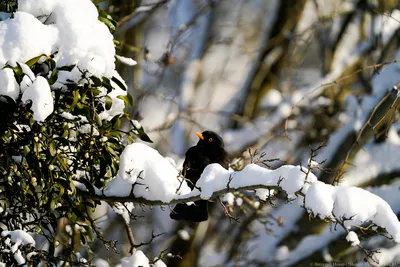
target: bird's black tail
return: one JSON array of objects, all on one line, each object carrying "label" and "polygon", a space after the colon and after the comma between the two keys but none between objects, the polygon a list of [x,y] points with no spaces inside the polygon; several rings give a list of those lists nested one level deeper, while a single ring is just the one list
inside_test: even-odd
[{"label": "bird's black tail", "polygon": [[174,219],[175,220],[185,220],[189,221],[198,222],[206,221],[208,218],[208,201],[206,200],[198,200],[200,201],[195,201],[193,205],[189,205],[178,203],[170,214],[170,218]]}]

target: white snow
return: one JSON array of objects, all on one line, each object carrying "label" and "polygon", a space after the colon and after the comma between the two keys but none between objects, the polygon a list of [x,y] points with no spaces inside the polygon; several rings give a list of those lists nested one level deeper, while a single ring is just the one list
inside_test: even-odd
[{"label": "white snow", "polygon": [[128,224],[130,223],[130,213],[134,208],[134,204],[131,202],[125,202],[124,204],[117,202],[115,204],[114,202],[113,208],[114,212],[122,216],[122,217],[125,221],[127,225]]},{"label": "white snow", "polygon": [[[34,119],[43,122],[52,111],[51,96],[48,89],[44,82],[44,78],[36,79],[29,67],[24,63],[33,58],[42,55],[53,55],[53,59],[58,67],[75,65],[71,72],[67,71],[59,71],[57,80],[52,89],[66,88],[65,84],[68,80],[80,83],[86,82],[82,77],[82,73],[86,72],[85,76],[108,77],[116,76],[124,85],[125,83],[115,71],[115,49],[112,36],[105,24],[98,20],[98,12],[94,4],[88,0],[71,0],[66,2],[61,0],[52,1],[46,0],[20,0],[14,18],[10,18],[0,21],[0,68],[7,63],[14,67],[19,63],[24,74],[20,86],[15,81],[13,71],[7,68],[0,71],[0,93],[11,97],[16,101],[21,91],[23,95],[23,101],[33,100]],[[125,102],[115,97],[119,95],[126,95],[126,92],[116,90],[109,94],[113,101],[111,110],[103,112],[101,118],[108,119],[123,112]],[[132,59],[120,58],[124,62],[132,65],[135,63]],[[112,87],[119,87],[111,80]]]},{"label": "white snow", "polygon": [[49,85],[46,79],[40,76],[38,76],[31,86],[27,88],[22,96],[22,101],[25,102],[31,100],[32,104],[31,108],[33,112],[33,118],[37,121],[43,121],[53,112],[54,108],[53,98],[51,92]]},{"label": "white snow", "polygon": [[[123,100],[118,98],[117,97],[121,95],[126,95],[127,93],[128,92],[122,90],[122,89],[117,88],[113,90],[108,94],[107,94],[112,100],[112,105],[110,109],[108,110],[104,109],[99,115],[100,119],[105,120],[111,120],[114,116],[122,114],[124,110],[125,106],[125,104]],[[104,94],[102,95],[106,95],[106,90],[107,89],[103,88],[99,90],[103,90]],[[105,105],[105,98],[103,104]]]},{"label": "white snow", "polygon": [[275,107],[281,104],[283,98],[281,92],[275,89],[270,89],[267,93],[262,99],[260,104],[262,108],[266,108]]},{"label": "white snow", "polygon": [[[324,247],[328,246],[332,242],[337,239],[342,235],[346,234],[345,229],[337,227],[337,230],[332,232],[331,228],[328,225],[321,233],[317,234],[309,235],[303,238],[298,246],[290,252],[290,253],[280,266],[289,266],[305,258],[319,250]],[[400,200],[400,195],[398,194],[398,190],[400,183],[399,181],[389,185],[385,185],[381,187],[375,188],[368,188],[369,191],[381,197],[386,201],[393,207],[395,213],[400,213],[400,206],[396,205]],[[285,212],[284,215],[291,214],[290,212]],[[290,207],[286,205],[281,208]],[[269,235],[266,242],[268,243]],[[286,222],[290,220],[285,220]]]},{"label": "white snow", "polygon": [[124,57],[122,56],[116,55],[115,57],[121,62],[126,65],[130,66],[134,66],[137,65],[137,62],[131,58]]},{"label": "white snow", "polygon": [[180,238],[184,240],[188,240],[190,239],[190,235],[188,231],[184,229],[182,229],[177,232]]},{"label": "white snow", "polygon": [[309,186],[309,183],[316,181],[316,177],[311,173],[306,178],[306,168],[301,169],[299,166],[293,166],[289,165],[283,166],[275,170],[271,170],[252,164],[247,165],[243,170],[238,172],[226,170],[220,164],[211,164],[206,167],[196,185],[201,188],[201,198],[205,199],[209,199],[214,192],[225,189],[228,185],[231,188],[236,188],[254,185],[279,186],[288,194],[288,198],[296,198],[295,193],[301,191],[306,192]]},{"label": "white snow", "polygon": [[[178,178],[178,170],[165,158],[160,155],[157,151],[142,143],[135,143],[127,146],[121,156],[121,163],[118,175],[108,184],[108,188],[104,193],[108,195],[126,196],[130,194],[133,184],[135,184],[133,194],[137,197],[143,197],[150,200],[160,200],[166,203],[175,198],[179,199],[200,194],[201,199],[209,199],[216,192],[227,188],[236,189],[255,185],[276,187],[278,186],[287,193],[288,199],[298,199],[298,193],[305,196],[304,204],[306,209],[313,214],[323,219],[329,219],[335,221],[342,221],[346,227],[372,222],[386,229],[396,242],[400,242],[400,223],[388,203],[378,196],[363,189],[355,187],[334,186],[318,181],[313,173],[302,167],[298,166],[285,165],[275,170],[270,170],[254,164],[249,164],[241,171],[226,170],[220,164],[211,164],[206,167],[196,184],[197,188],[190,192],[186,184],[182,184],[182,195],[177,195],[176,191],[180,184]],[[298,204],[302,204],[301,200]]]},{"label": "white snow", "polygon": [[29,67],[29,66],[24,63],[19,62],[19,64],[24,74],[27,74],[25,75],[24,75],[20,84],[21,92],[24,93],[27,88],[32,85],[33,82],[36,78],[34,74],[30,68]]},{"label": "white snow", "polygon": [[121,266],[124,267],[149,267],[149,260],[141,250],[136,250],[131,256],[122,258],[121,261]]},{"label": "white snow", "polygon": [[153,265],[153,267],[167,267],[167,266],[163,261],[159,259],[159,260],[156,261]]},{"label": "white snow", "polygon": [[[44,25],[32,15],[26,12],[17,11],[15,15],[14,19],[8,19],[0,22],[0,66],[3,66],[8,60],[12,61],[25,62],[32,58],[39,56],[43,54],[49,55],[54,52],[58,44],[57,40],[58,38],[58,31],[55,27],[55,25]],[[43,1],[36,1],[39,7]],[[19,1],[19,6],[23,5],[24,1]]]},{"label": "white snow", "polygon": [[8,246],[10,246],[11,251],[13,254],[14,258],[17,262],[17,263],[21,265],[25,263],[25,259],[19,249],[19,246],[24,245],[35,245],[35,241],[31,235],[26,232],[22,230],[15,230],[13,231],[4,231],[1,233],[2,237],[6,237],[9,236],[13,244],[12,245],[8,243]]},{"label": "white snow", "polygon": [[[99,77],[104,76],[111,77],[114,69],[114,60],[115,50],[112,35],[104,24],[98,20],[98,13],[96,8],[90,0],[71,0],[66,2],[61,0],[55,1],[42,0],[38,1],[28,0],[19,1],[19,10],[39,16],[46,16],[46,24],[41,24],[41,28],[52,29],[56,38],[56,42],[45,42],[50,45],[50,51],[42,52],[49,55],[52,52],[58,51],[54,59],[58,66],[63,66],[76,64],[81,70],[87,70],[94,75]],[[71,73],[67,72],[60,72],[58,83],[60,87],[67,79],[78,80],[81,74],[76,67]],[[29,25],[22,25],[34,32],[43,32],[37,28],[29,28]],[[36,53],[34,56],[28,56],[27,60],[42,53]],[[41,38],[28,38],[36,40]],[[41,23],[37,19],[36,23]],[[22,61],[17,58],[16,61]]]},{"label": "white snow", "polygon": [[289,253],[289,248],[286,246],[282,246],[278,248],[275,255],[275,259],[279,261],[281,261],[286,258]]},{"label": "white snow", "polygon": [[400,248],[400,244],[396,244],[396,245],[390,248],[383,248],[379,249],[379,251],[374,253],[372,257],[372,258],[378,262],[378,264],[375,262],[371,262],[373,266],[383,266],[381,267],[395,265],[399,262]]},{"label": "white snow", "polygon": [[[120,159],[120,168],[117,176],[108,183],[108,187],[104,194],[108,195],[125,196],[131,193],[132,185],[135,184],[133,192],[135,196],[140,196],[149,199],[154,199],[161,200],[165,202],[169,201],[180,193],[186,193],[191,191],[184,180],[180,186],[182,179],[178,179],[178,170],[172,165],[170,161],[159,154],[158,151],[142,143],[134,143],[125,147]],[[180,187],[179,193],[175,191]]]},{"label": "white snow", "polygon": [[35,245],[35,241],[31,235],[26,232],[22,230],[15,230],[13,231],[2,231],[1,236],[2,234],[2,237],[10,236],[12,242],[14,243],[18,243],[21,245],[29,245],[27,244]]},{"label": "white snow", "polygon": [[0,70],[0,95],[6,95],[14,99],[15,100],[18,98],[20,91],[18,84],[15,79],[13,70],[9,68],[5,68],[5,69]]},{"label": "white snow", "polygon": [[258,198],[264,201],[268,199],[269,197],[273,196],[274,192],[274,190],[262,189],[256,189],[256,196],[260,197]]},{"label": "white snow", "polygon": [[223,202],[224,202],[231,206],[234,204],[235,197],[234,197],[233,193],[229,192],[230,193],[225,194],[223,198]]},{"label": "white snow", "polygon": [[321,218],[326,218],[336,220],[344,220],[344,225],[348,228],[355,225],[360,225],[366,222],[372,222],[386,229],[388,233],[392,236],[395,242],[400,242],[400,223],[388,203],[378,196],[363,189],[355,187],[332,186],[318,181],[311,185],[307,193],[305,200],[305,207]]},{"label": "white snow", "polygon": [[93,262],[94,266],[99,267],[110,267],[109,263],[105,260],[100,258],[96,258]]},{"label": "white snow", "polygon": [[351,242],[351,246],[356,246],[360,244],[360,241],[357,234],[353,231],[349,231],[346,237],[346,239],[350,244]]}]

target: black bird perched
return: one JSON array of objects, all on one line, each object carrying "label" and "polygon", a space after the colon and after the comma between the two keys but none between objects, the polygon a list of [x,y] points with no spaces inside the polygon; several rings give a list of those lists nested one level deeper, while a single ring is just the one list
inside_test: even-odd
[{"label": "black bird perched", "polygon": [[[184,177],[188,180],[189,187],[193,190],[196,183],[206,166],[213,163],[218,163],[227,170],[228,168],[228,155],[224,148],[224,143],[221,137],[213,131],[205,131],[201,133],[197,132],[195,133],[199,138],[197,145],[188,149],[185,156],[182,173]],[[196,222],[206,221],[208,218],[208,200],[198,200],[200,201],[195,201],[193,205],[188,205],[179,203],[170,214],[170,217],[175,220],[184,220]]]}]

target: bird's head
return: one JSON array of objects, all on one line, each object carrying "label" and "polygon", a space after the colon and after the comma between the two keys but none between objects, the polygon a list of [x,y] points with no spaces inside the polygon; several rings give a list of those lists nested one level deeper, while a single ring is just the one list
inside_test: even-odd
[{"label": "bird's head", "polygon": [[199,138],[199,140],[197,144],[198,146],[211,147],[224,147],[224,143],[222,138],[216,133],[212,131],[205,131],[201,133],[200,132],[196,132],[196,134]]}]

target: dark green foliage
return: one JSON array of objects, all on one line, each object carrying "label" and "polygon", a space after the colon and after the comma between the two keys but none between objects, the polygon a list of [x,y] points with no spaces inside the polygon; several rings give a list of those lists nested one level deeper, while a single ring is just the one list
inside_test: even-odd
[{"label": "dark green foliage", "polygon": [[1,0],[0,3],[0,11],[3,12],[12,13],[16,11],[18,7],[18,1],[16,0]]},{"label": "dark green foliage", "polygon": [[[90,193],[94,194],[96,188],[103,188],[107,182],[117,174],[119,167],[119,157],[124,147],[121,141],[122,134],[127,134],[132,141],[134,134],[146,141],[151,141],[142,129],[133,128],[129,133],[118,130],[123,120],[130,120],[127,114],[118,115],[109,120],[101,120],[99,113],[112,107],[112,99],[104,95],[104,87],[109,92],[114,90],[109,79],[92,76],[88,78],[86,71],[81,71],[82,79],[77,83],[69,83],[66,90],[54,89],[54,112],[43,122],[36,122],[33,118],[29,103],[22,103],[21,96],[16,101],[6,96],[0,96],[0,111],[2,115],[0,122],[0,196],[1,200],[0,221],[7,230],[28,229],[46,237],[52,247],[45,253],[40,256],[48,262],[58,262],[53,256],[54,245],[59,237],[57,229],[60,218],[67,219],[71,225],[79,225],[81,230],[77,236],[80,240],[79,245],[64,243],[66,260],[74,261],[74,252],[81,246],[87,245],[94,237],[97,231],[95,223],[91,215],[98,202],[82,197],[75,186],[77,181],[86,186]],[[39,56],[26,62],[36,75],[42,73],[44,63],[53,74],[45,76],[51,85],[57,78],[53,75],[59,71],[71,71],[75,66],[58,67],[50,56],[42,63]],[[21,81],[24,74],[18,64],[17,67],[5,66],[13,69],[17,82]],[[8,252],[0,253],[0,261],[15,264],[14,259]],[[121,96],[127,104],[133,104],[131,96]],[[0,238],[0,247],[4,240]]]}]

